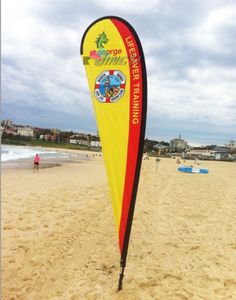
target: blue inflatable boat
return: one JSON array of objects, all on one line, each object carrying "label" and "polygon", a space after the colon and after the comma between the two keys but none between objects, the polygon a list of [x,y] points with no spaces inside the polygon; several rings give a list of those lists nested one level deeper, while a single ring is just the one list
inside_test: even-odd
[{"label": "blue inflatable boat", "polygon": [[182,166],[178,168],[179,171],[189,173],[198,173],[205,174],[209,173],[209,170],[208,169],[204,169],[192,167],[184,166]]}]

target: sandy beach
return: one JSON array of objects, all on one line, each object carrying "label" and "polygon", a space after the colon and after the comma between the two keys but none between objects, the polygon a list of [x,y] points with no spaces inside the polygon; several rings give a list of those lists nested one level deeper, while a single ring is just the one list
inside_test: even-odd
[{"label": "sandy beach", "polygon": [[59,166],[41,169],[39,173],[33,173],[32,168],[2,168],[2,300],[70,300],[91,299],[144,300],[148,299],[163,300],[215,300],[219,299],[224,300],[236,300],[236,164],[223,162],[201,162],[201,167],[208,168],[210,174],[187,174],[179,172],[174,159],[162,159],[157,165],[154,158],[143,161],[125,274],[123,291],[117,293],[117,286],[119,271],[119,249],[106,175],[102,157],[91,155],[89,160],[67,163],[63,163]]}]

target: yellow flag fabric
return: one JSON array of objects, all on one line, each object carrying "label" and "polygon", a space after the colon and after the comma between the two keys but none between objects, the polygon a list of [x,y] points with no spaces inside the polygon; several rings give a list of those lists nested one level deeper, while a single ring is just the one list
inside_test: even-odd
[{"label": "yellow flag fabric", "polygon": [[147,98],[146,69],[141,44],[136,33],[129,23],[122,19],[117,17],[105,17],[95,21],[87,28],[82,39],[81,46],[81,54],[86,71],[95,112],[110,189],[115,220],[121,254],[124,258],[126,257],[138,185],[141,163],[146,120]]}]

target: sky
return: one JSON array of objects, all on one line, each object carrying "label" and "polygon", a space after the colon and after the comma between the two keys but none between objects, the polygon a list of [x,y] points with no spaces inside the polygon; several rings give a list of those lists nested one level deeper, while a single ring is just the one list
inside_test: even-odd
[{"label": "sky", "polygon": [[146,131],[146,138],[168,141],[179,136],[193,145],[213,144],[224,145],[231,139],[236,141],[236,0],[222,0],[168,0],[125,0],[117,1],[39,0],[2,0],[2,90],[1,119],[10,119],[15,123],[50,128],[57,128],[82,132],[97,133],[96,124],[87,78],[80,54],[80,43],[84,32],[91,23],[98,18],[109,15],[119,16],[129,22],[136,29],[142,44],[146,62],[148,87],[148,105]]}]

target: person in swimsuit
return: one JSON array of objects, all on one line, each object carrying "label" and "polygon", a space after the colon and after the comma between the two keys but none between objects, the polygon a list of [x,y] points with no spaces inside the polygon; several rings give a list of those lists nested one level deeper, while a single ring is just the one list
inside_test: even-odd
[{"label": "person in swimsuit", "polygon": [[34,173],[36,169],[38,173],[39,171],[39,166],[40,158],[38,154],[36,154],[34,158]]}]

